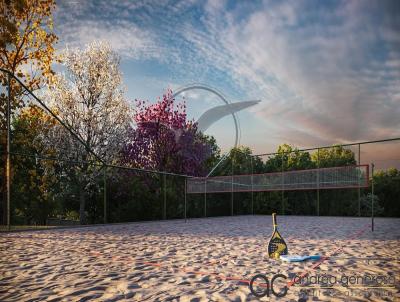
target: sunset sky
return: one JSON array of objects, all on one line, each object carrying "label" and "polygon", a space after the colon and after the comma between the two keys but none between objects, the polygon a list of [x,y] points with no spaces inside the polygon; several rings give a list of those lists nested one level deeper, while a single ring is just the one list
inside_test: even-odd
[{"label": "sunset sky", "polygon": [[[274,151],[279,144],[284,142],[303,147],[394,137],[400,136],[400,1],[153,1],[86,1],[60,0],[55,17],[55,29],[60,39],[58,48],[82,46],[94,40],[107,40],[122,57],[121,65],[128,99],[132,100],[136,98],[154,100],[167,88],[175,89],[190,83],[199,82],[217,88],[232,102],[246,100],[263,100],[260,104],[238,114],[241,131],[241,144],[249,146],[257,153]],[[214,95],[200,91],[194,91],[185,95],[191,118],[196,119],[206,110],[222,104]],[[225,150],[233,144],[234,135],[232,118],[228,116],[215,124],[208,130]],[[399,156],[398,145],[387,157]]]}]

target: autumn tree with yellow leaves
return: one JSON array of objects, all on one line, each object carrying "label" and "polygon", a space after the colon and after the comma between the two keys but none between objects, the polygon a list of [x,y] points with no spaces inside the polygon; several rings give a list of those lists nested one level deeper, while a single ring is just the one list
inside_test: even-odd
[{"label": "autumn tree with yellow leaves", "polygon": [[11,1],[1,0],[2,4],[0,10],[0,67],[9,71],[16,75],[31,90],[39,89],[53,73],[52,67],[52,63],[55,57],[55,50],[54,45],[57,41],[57,37],[53,31],[53,26],[52,13],[55,8],[55,0],[15,0]]},{"label": "autumn tree with yellow leaves", "polygon": [[[52,63],[55,58],[55,52],[54,45],[57,41],[57,37],[53,31],[53,26],[52,13],[55,8],[55,0],[16,0],[10,1],[4,0],[0,0],[2,4],[0,7],[0,68],[4,69],[12,73],[16,76],[32,91],[39,89],[53,76]],[[12,111],[23,106],[23,96],[24,92],[21,86],[13,82],[12,89]],[[1,96],[0,115],[0,126],[3,130],[6,126],[6,120],[5,116],[6,108],[6,96],[4,92]],[[7,86],[7,76],[3,71],[0,75],[0,82],[3,87]]]},{"label": "autumn tree with yellow leaves", "polygon": [[[54,46],[57,41],[57,37],[53,30],[53,25],[52,14],[55,8],[55,0],[0,0],[0,68],[9,71],[19,78],[30,90],[34,91],[44,86],[51,78],[53,74],[52,63],[55,59],[55,50]],[[0,160],[2,162],[0,166],[0,174],[2,178],[1,195],[4,202],[5,200],[5,159],[4,159],[6,140],[6,126],[7,92],[6,88],[8,83],[7,74],[0,71],[0,84],[2,87],[0,95],[0,150],[3,155]],[[11,81],[11,111],[14,112],[25,105],[24,99],[27,93],[21,86],[14,81]],[[5,220],[6,204],[2,202],[0,219]]]}]

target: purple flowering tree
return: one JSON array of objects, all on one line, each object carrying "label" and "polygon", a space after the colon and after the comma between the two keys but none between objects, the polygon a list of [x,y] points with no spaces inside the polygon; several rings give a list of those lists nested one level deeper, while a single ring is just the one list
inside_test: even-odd
[{"label": "purple flowering tree", "polygon": [[136,125],[128,131],[128,141],[123,150],[123,158],[124,164],[134,167],[145,169],[171,172],[196,176],[200,176],[206,174],[206,161],[212,154],[212,149],[206,138],[197,128],[197,124],[192,121],[187,121],[186,106],[184,102],[176,103],[171,90],[167,90],[163,97],[154,104],[139,100],[135,100],[136,107],[133,119]]}]

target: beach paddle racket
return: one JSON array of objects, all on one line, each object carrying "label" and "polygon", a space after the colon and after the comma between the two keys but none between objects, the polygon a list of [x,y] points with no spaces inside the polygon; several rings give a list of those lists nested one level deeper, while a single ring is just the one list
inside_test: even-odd
[{"label": "beach paddle racket", "polygon": [[272,213],[273,223],[273,233],[269,242],[268,247],[268,254],[269,258],[279,259],[280,255],[287,255],[288,251],[287,246],[284,240],[278,231],[277,226],[276,213]]}]

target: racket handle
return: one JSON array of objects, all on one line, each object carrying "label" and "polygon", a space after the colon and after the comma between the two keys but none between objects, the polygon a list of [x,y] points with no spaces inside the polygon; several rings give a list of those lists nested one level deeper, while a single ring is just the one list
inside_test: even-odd
[{"label": "racket handle", "polygon": [[277,226],[276,215],[276,213],[272,213],[273,223],[274,227]]}]

